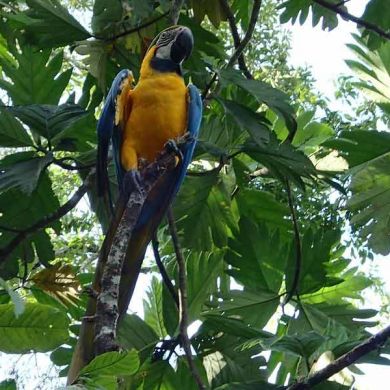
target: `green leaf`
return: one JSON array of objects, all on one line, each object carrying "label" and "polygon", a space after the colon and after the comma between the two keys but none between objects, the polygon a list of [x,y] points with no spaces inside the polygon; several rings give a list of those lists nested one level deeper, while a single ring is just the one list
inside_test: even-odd
[{"label": "green leaf", "polygon": [[179,233],[182,238],[183,246],[187,248],[191,248],[197,251],[206,250],[210,250],[214,245],[219,248],[224,247],[227,243],[227,238],[231,235],[231,231],[235,229],[236,223],[231,207],[231,199],[226,187],[219,177],[218,173],[213,173],[199,177],[187,177],[178,197],[175,202],[175,215],[181,217],[177,222]]},{"label": "green leaf", "polygon": [[247,130],[254,141],[260,146],[264,147],[269,143],[270,137],[270,131],[262,116],[243,105],[233,101],[218,98],[218,101],[222,104],[226,111],[228,113],[232,116],[238,125],[242,128]]},{"label": "green leaf", "polygon": [[26,0],[29,9],[18,15],[24,18],[19,17],[18,21],[23,23],[25,28],[28,32],[35,43],[40,47],[58,47],[67,45],[90,37],[89,33],[68,11],[58,0]]},{"label": "green leaf", "polygon": [[49,60],[50,56],[50,50],[40,50],[28,45],[22,45],[20,52],[16,50],[12,53],[16,60],[14,64],[10,64],[0,58],[0,65],[7,76],[13,83],[0,79],[0,87],[7,91],[14,105],[49,104],[58,104],[63,92],[68,84],[72,71],[70,69],[60,74],[63,58],[63,52],[59,52]]},{"label": "green leaf", "polygon": [[272,87],[265,83],[258,80],[249,80],[243,77],[239,72],[230,70],[223,70],[220,74],[221,81],[225,86],[232,83],[237,85],[252,95],[261,103],[265,103],[269,108],[275,112],[285,120],[286,125],[290,132],[295,132],[297,127],[294,110],[288,102],[288,96],[281,91]]},{"label": "green leaf", "polygon": [[11,114],[7,112],[7,109],[2,109],[0,106],[0,145],[3,147],[24,147],[33,145],[33,141],[28,134],[19,121],[14,118]]},{"label": "green leaf", "polygon": [[168,334],[165,328],[163,315],[162,292],[162,282],[155,277],[153,277],[149,288],[147,292],[147,300],[144,300],[144,314],[145,322],[154,329],[160,339],[164,339]]},{"label": "green leaf", "polygon": [[287,178],[296,183],[299,187],[304,188],[302,177],[311,178],[317,174],[314,166],[308,157],[301,152],[297,150],[292,146],[286,143],[278,144],[275,137],[267,147],[260,147],[252,142],[248,142],[243,146],[242,151],[252,158],[268,168],[272,174],[278,178],[284,183],[286,178]]},{"label": "green leaf", "polygon": [[92,29],[95,34],[102,35],[103,33],[112,32],[114,25],[122,19],[123,11],[122,5],[120,1],[104,0],[95,0],[93,6],[93,14],[91,24]]},{"label": "green leaf", "polygon": [[81,369],[79,376],[82,377],[115,376],[121,376],[132,375],[137,372],[139,365],[138,353],[133,350],[128,352],[108,352],[94,358],[88,365]]},{"label": "green leaf", "polygon": [[196,253],[192,250],[186,260],[188,282],[188,308],[189,322],[199,319],[199,316],[206,301],[209,298],[210,294],[217,290],[217,279],[223,272],[223,252],[215,250],[210,253],[204,252]]},{"label": "green leaf", "polygon": [[10,166],[9,163],[15,156],[11,155],[4,158],[0,163],[0,191],[6,191],[12,188],[18,189],[30,195],[33,192],[37,185],[42,173],[53,160],[52,154],[48,154],[43,157],[35,157],[25,161],[20,161]]},{"label": "green leaf", "polygon": [[222,298],[220,301],[211,303],[217,306],[204,313],[207,314],[212,314],[219,313],[222,315],[231,316],[235,318],[241,318],[251,325],[256,327],[261,328],[266,324],[279,305],[279,297],[277,294],[265,290],[261,291],[259,290],[255,292],[247,291],[231,290],[229,294],[221,294],[220,298]]},{"label": "green leaf", "polygon": [[16,381],[13,379],[7,379],[1,382],[0,383],[0,390],[17,390]]},{"label": "green leaf", "polygon": [[237,202],[240,213],[240,215],[248,218],[259,224],[265,223],[271,230],[276,229],[285,237],[290,238],[290,233],[287,232],[291,229],[291,223],[287,220],[290,213],[288,207],[275,199],[272,193],[250,189],[244,189],[237,194]]},{"label": "green leaf", "polygon": [[307,302],[314,303],[319,303],[326,302],[330,303],[335,302],[335,303],[340,302],[341,299],[346,298],[358,299],[362,300],[363,298],[361,292],[365,289],[374,283],[368,278],[362,275],[350,275],[352,276],[347,276],[345,280],[338,284],[334,286],[327,287],[323,287],[320,291],[312,294],[302,295]]},{"label": "green leaf", "polygon": [[352,193],[352,197],[348,200],[347,205],[348,209],[354,212],[351,222],[355,228],[361,228],[359,232],[362,237],[368,240],[368,245],[375,252],[385,255],[390,253],[390,244],[388,238],[390,231],[390,205],[389,201],[390,193],[390,176],[388,172],[388,168],[390,161],[390,153],[386,154],[371,161],[362,166],[353,174],[350,186]]},{"label": "green leaf", "polygon": [[[383,30],[388,32],[390,29],[390,8],[388,2],[385,0],[372,0],[367,3],[364,13],[361,18],[366,21],[370,22],[374,24]],[[363,37],[368,36],[367,45],[370,49],[375,49],[384,44],[386,40],[373,31],[369,29],[365,29],[362,35]]]},{"label": "green leaf", "polygon": [[[60,205],[58,200],[53,192],[47,172],[44,172],[41,176],[37,188],[29,195],[14,189],[9,190],[0,194],[0,204],[7,205],[2,211],[0,218],[0,226],[8,227],[18,231],[23,230],[46,217],[56,211]],[[18,260],[21,259],[25,262],[30,262],[34,260],[33,244],[34,236],[28,236],[13,252],[9,253],[5,261],[0,262],[0,276],[6,279],[15,277],[18,272]],[[3,248],[14,238],[17,233],[5,230],[0,236],[0,248]],[[58,220],[47,226],[53,228],[58,234],[60,225]],[[48,234],[42,230],[40,234]]]},{"label": "green leaf", "polygon": [[265,289],[272,291],[278,294],[284,277],[284,271],[287,260],[288,252],[286,246],[281,243],[278,233],[273,234],[263,225],[256,224],[250,218],[242,217],[239,224],[240,231],[234,238],[229,241],[229,250],[225,256],[225,261],[232,267],[227,272],[232,276],[240,283],[253,291]]},{"label": "green leaf", "polygon": [[118,340],[121,347],[128,350],[135,349],[140,352],[140,360],[142,361],[151,356],[152,350],[159,341],[159,336],[155,332],[152,327],[136,315],[132,315],[126,314],[119,323],[118,334]]},{"label": "green leaf", "polygon": [[[284,10],[283,11],[280,17],[280,22],[285,23],[290,20],[294,24],[299,16],[299,22],[301,25],[305,22],[310,10],[311,10],[312,20],[312,27],[316,26],[322,19],[322,30],[332,30],[337,27],[338,23],[337,15],[335,12],[324,7],[319,4],[314,3],[309,0],[287,0],[278,7]],[[347,8],[343,4],[339,4],[339,2],[331,0],[330,3],[337,3],[340,10],[347,11]]]},{"label": "green leaf", "polygon": [[68,331],[69,321],[66,314],[52,307],[35,303],[27,303],[24,312],[16,318],[14,312],[14,305],[10,304],[4,305],[0,305],[0,350],[7,353],[26,353],[32,350],[36,352],[46,352],[52,350],[65,342],[69,338]]},{"label": "green leaf", "polygon": [[[30,128],[34,132],[49,140],[53,139],[54,144],[57,145],[62,141],[68,139],[83,139],[87,133],[88,139],[92,139],[91,135],[91,126],[84,129],[79,125],[85,125],[85,122],[80,122],[88,113],[78,105],[70,104],[64,104],[59,106],[49,105],[29,105],[21,107],[13,107],[9,110]],[[91,117],[88,116],[89,120],[88,124],[91,124]],[[81,134],[77,134],[79,131]]]},{"label": "green leaf", "polygon": [[[312,292],[323,289],[327,283],[327,269],[326,265],[330,260],[331,249],[337,245],[340,241],[341,232],[337,230],[325,229],[319,229],[315,231],[310,228],[303,233],[301,240],[301,253],[302,263],[300,269],[300,276],[298,286],[297,285],[299,295]],[[290,250],[290,254],[286,271],[286,290],[291,291],[296,265],[296,251],[295,246],[291,246]]]},{"label": "green leaf", "polygon": [[272,343],[271,348],[282,352],[286,352],[294,354],[298,356],[302,356],[306,359],[310,359],[310,358],[318,349],[325,341],[325,337],[313,331],[307,333],[296,335],[287,335],[276,341],[277,342]]},{"label": "green leaf", "polygon": [[73,353],[74,352],[72,348],[60,347],[59,347],[50,354],[50,359],[55,365],[60,366],[65,366],[70,364],[71,362],[72,357]]},{"label": "green leaf", "polygon": [[342,157],[346,159],[350,168],[354,168],[371,160],[373,160],[387,153],[390,153],[390,135],[388,132],[380,131],[355,130],[353,131],[341,131],[337,138],[335,138],[327,141],[322,145],[335,149],[339,151]]},{"label": "green leaf", "polygon": [[[390,67],[389,63],[390,57],[389,53],[390,47],[389,41],[384,44],[376,51],[369,50],[366,40],[365,40],[355,34],[353,36],[357,44],[349,44],[348,47],[359,60],[347,60],[346,63],[357,75],[362,82],[353,84],[367,94],[369,98],[377,103],[389,103],[390,99]],[[380,0],[374,0],[370,2],[372,3],[375,1],[382,1]],[[381,11],[381,15],[385,14]]]}]

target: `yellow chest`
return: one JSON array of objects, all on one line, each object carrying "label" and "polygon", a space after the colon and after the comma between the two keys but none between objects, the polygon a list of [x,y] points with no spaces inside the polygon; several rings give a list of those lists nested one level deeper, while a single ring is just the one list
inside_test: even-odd
[{"label": "yellow chest", "polygon": [[129,99],[131,106],[130,114],[126,123],[122,146],[122,155],[130,152],[136,154],[137,159],[142,158],[149,161],[153,161],[169,139],[174,139],[181,135],[186,131],[187,123],[187,89],[182,78],[174,74],[165,74],[140,80],[136,87],[130,93]]}]

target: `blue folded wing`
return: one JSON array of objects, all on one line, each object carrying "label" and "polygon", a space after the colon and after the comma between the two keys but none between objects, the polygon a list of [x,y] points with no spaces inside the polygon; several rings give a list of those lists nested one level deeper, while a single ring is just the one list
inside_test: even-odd
[{"label": "blue folded wing", "polygon": [[131,78],[131,72],[127,69],[119,72],[114,80],[107,96],[97,127],[98,146],[97,159],[97,186],[98,194],[101,196],[105,195],[109,190],[109,180],[107,168],[108,154],[110,143],[112,140],[113,150],[113,156],[119,186],[121,184],[124,172],[120,162],[121,130],[120,125],[115,124],[115,117],[117,109],[117,99],[123,90],[124,84]]}]

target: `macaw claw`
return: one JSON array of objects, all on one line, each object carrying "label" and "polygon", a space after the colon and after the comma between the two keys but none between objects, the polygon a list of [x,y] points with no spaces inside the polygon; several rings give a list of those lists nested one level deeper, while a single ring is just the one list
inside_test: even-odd
[{"label": "macaw claw", "polygon": [[140,171],[136,169],[133,169],[126,172],[123,179],[123,192],[127,198],[128,197],[129,197],[132,192],[135,191],[141,192],[143,191],[142,180],[141,176]]},{"label": "macaw claw", "polygon": [[183,161],[183,154],[181,150],[180,151],[179,143],[172,139],[170,139],[165,143],[164,147],[167,153],[168,152],[170,154],[174,154],[177,158],[177,165]]}]

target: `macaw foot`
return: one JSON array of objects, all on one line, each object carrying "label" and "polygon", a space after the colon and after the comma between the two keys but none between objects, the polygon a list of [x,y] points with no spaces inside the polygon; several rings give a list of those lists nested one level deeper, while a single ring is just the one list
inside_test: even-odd
[{"label": "macaw foot", "polygon": [[123,180],[123,186],[122,190],[125,195],[127,199],[133,191],[135,191],[142,192],[143,190],[142,182],[142,178],[139,170],[135,169],[131,169],[125,173]]},{"label": "macaw foot", "polygon": [[171,139],[166,142],[164,146],[165,150],[169,153],[171,153],[175,155],[177,159],[176,164],[176,166],[183,161],[183,154],[177,142],[176,141]]}]

